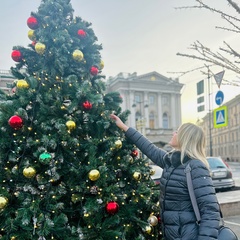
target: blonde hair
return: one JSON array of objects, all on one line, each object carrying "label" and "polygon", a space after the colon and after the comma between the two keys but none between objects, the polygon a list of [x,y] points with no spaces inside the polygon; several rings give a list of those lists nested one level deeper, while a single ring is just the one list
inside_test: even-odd
[{"label": "blonde hair", "polygon": [[179,148],[181,152],[181,162],[183,162],[184,157],[187,156],[191,158],[192,159],[197,159],[201,161],[209,168],[209,166],[208,162],[206,158],[205,151],[206,142],[205,135],[202,128],[194,124],[190,123],[184,123],[179,127],[177,135],[177,139]]}]

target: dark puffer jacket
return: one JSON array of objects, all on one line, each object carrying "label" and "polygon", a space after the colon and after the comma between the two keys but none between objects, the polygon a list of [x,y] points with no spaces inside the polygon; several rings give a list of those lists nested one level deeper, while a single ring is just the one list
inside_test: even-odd
[{"label": "dark puffer jacket", "polygon": [[[180,152],[176,151],[169,153],[157,147],[133,128],[129,128],[126,135],[143,153],[157,165],[164,169],[160,182],[160,198],[161,216],[163,224],[163,229],[165,240],[212,240],[217,239],[220,218],[219,207],[215,192],[209,172],[205,165],[199,160],[192,160],[186,157],[185,158],[183,164],[180,161]],[[186,177],[184,170],[188,162],[190,162],[193,186],[201,216],[201,220],[200,224],[197,224],[196,219],[188,191]]]}]

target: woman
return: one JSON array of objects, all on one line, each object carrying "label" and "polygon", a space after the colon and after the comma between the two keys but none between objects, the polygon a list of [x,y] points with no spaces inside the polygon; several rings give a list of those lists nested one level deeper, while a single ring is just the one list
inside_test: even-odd
[{"label": "woman", "polygon": [[[160,201],[162,226],[165,240],[209,240],[217,239],[220,219],[219,206],[208,167],[208,163],[205,154],[205,138],[203,130],[199,127],[191,123],[186,123],[180,126],[178,131],[174,132],[172,138],[169,143],[175,150],[167,152],[157,147],[136,130],[124,124],[119,117],[111,113],[111,118],[115,121],[116,125],[125,132],[126,137],[130,139],[143,153],[157,165],[164,169],[160,181]],[[194,191],[201,216],[201,222],[197,223],[195,215],[187,188],[186,176],[184,170],[188,162],[190,164]]]}]

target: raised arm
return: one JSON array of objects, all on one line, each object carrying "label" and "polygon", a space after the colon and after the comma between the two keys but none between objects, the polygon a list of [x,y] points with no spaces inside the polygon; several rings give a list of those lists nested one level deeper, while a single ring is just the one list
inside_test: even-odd
[{"label": "raised arm", "polygon": [[149,141],[149,140],[136,130],[130,127],[129,127],[125,124],[122,121],[119,117],[113,114],[110,115],[110,116],[115,122],[117,126],[125,132],[126,137],[134,143],[146,156],[156,164],[162,168],[164,167],[164,164],[163,157],[166,153],[166,151],[157,147],[156,145]]}]

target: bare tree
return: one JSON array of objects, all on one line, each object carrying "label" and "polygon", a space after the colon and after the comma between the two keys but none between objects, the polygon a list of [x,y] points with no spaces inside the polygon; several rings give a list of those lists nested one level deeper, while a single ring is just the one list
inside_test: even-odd
[{"label": "bare tree", "polygon": [[[200,41],[196,41],[188,48],[196,53],[191,54],[177,53],[178,56],[186,57],[202,61],[206,64],[209,65],[221,66],[222,67],[238,74],[240,73],[240,54],[237,50],[232,48],[228,43],[224,41],[224,46],[219,48],[219,50],[215,52],[211,51],[208,47],[204,46]],[[210,7],[210,6],[206,4],[201,0],[194,0],[198,5],[189,6],[183,7],[178,7],[178,9],[205,9],[219,15],[228,23],[229,27],[220,26],[216,26],[217,29],[225,30],[231,32],[235,32],[236,34],[240,33],[240,18],[233,16],[214,7]],[[232,9],[236,11],[236,13],[240,15],[240,9],[239,5],[235,2],[231,0],[226,0],[226,1]],[[193,70],[183,72],[182,75],[189,72]],[[237,84],[232,82],[232,86]]]}]

